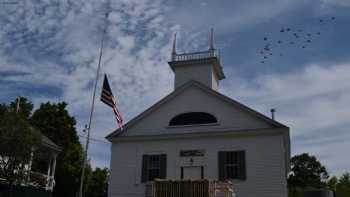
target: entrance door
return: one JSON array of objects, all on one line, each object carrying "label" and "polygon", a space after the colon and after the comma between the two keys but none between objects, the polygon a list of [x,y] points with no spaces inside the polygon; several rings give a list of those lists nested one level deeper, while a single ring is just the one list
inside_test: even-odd
[{"label": "entrance door", "polygon": [[203,179],[204,177],[203,166],[190,166],[186,167],[181,167],[181,179],[189,179],[194,180]]}]

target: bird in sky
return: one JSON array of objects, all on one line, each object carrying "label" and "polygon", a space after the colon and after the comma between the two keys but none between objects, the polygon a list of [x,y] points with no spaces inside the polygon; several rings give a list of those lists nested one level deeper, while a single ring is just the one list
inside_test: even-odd
[{"label": "bird in sky", "polygon": [[[285,55],[282,51],[292,48],[296,49],[300,47],[305,50],[309,44],[310,45],[314,42],[312,41],[319,39],[321,35],[321,25],[318,30],[312,32],[307,29],[302,28],[282,27],[279,30],[279,36],[274,33],[271,35],[276,35],[277,39],[274,38],[274,36],[268,36],[270,37],[264,36],[263,39],[264,43],[263,48],[259,50],[262,58],[261,63],[266,63],[267,59],[271,60],[274,50],[278,54],[277,57],[281,57]],[[331,17],[318,19],[318,22],[323,25],[327,25],[335,21],[336,17],[332,16]],[[315,38],[316,34],[318,39]]]}]

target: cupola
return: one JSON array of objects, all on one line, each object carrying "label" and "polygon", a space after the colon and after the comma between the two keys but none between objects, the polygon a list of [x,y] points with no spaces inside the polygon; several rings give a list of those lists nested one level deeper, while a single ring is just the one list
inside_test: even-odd
[{"label": "cupola", "polygon": [[189,81],[193,80],[201,83],[217,91],[219,86],[219,81],[225,78],[223,70],[221,66],[219,52],[218,50],[214,48],[214,40],[213,29],[211,29],[209,43],[209,49],[204,51],[187,53],[176,53],[176,33],[174,37],[171,58],[171,62],[168,62],[175,75],[175,81],[174,83],[175,89],[180,86]]}]

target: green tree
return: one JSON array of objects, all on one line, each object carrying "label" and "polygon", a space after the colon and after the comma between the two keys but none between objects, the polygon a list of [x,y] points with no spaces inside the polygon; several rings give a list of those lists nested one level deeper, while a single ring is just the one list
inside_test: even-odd
[{"label": "green tree", "polygon": [[336,190],[337,184],[338,184],[338,180],[336,176],[331,177],[327,182],[327,185],[329,189],[334,190]]},{"label": "green tree", "polygon": [[[27,98],[23,97],[19,97],[19,98],[16,98],[14,102],[13,100],[10,104],[9,109],[12,111],[17,111],[17,104],[18,106],[18,114],[22,116],[23,118],[28,119],[30,118],[32,110],[33,110],[33,105]],[[19,99],[19,103],[18,104],[18,99]]]},{"label": "green tree", "polygon": [[6,105],[4,104],[0,104],[0,117],[2,117],[3,116],[5,112],[7,112],[8,109]]},{"label": "green tree", "polygon": [[25,165],[28,164],[30,159],[33,148],[39,146],[40,140],[40,133],[31,127],[27,120],[24,116],[20,114],[3,104],[2,104],[0,108],[0,164],[0,177],[4,178],[11,184],[18,184],[24,182],[25,177],[27,173],[26,172]]},{"label": "green tree", "polygon": [[27,98],[23,97],[19,97],[19,100],[18,113],[17,111],[18,99],[18,98],[17,98],[8,105],[4,104],[0,104],[0,117],[3,113],[8,112],[15,112],[23,118],[28,119],[30,118],[31,113],[33,109],[33,104]]},{"label": "green tree", "polygon": [[329,176],[327,171],[325,167],[319,162],[315,156],[311,156],[306,153],[302,153],[304,154],[297,155],[291,158],[291,173],[288,179],[288,184],[289,188],[292,192],[290,193],[296,193],[297,189],[314,188],[322,188],[326,186],[326,181]]},{"label": "green tree", "polygon": [[339,186],[346,187],[350,189],[350,174],[347,172],[345,173],[340,177],[338,182]]},{"label": "green tree", "polygon": [[86,193],[85,197],[107,197],[108,188],[108,184],[109,172],[107,168],[102,169],[100,168],[96,168],[92,173],[90,178],[88,182]]},{"label": "green tree", "polygon": [[79,187],[81,171],[81,166],[83,158],[83,150],[78,138],[75,126],[76,122],[75,118],[70,115],[66,108],[67,104],[63,102],[59,103],[52,103],[48,102],[41,105],[33,114],[31,120],[32,125],[41,130],[40,131],[63,149],[57,159],[56,175],[55,176],[56,183],[53,195],[56,197],[75,197]]},{"label": "green tree", "polygon": [[[0,159],[9,157],[2,156],[18,153],[23,153],[16,157],[15,161],[18,162],[19,166],[28,161],[32,146],[40,141],[40,132],[49,138],[63,149],[58,156],[55,177],[56,183],[53,196],[58,197],[75,197],[78,191],[79,187],[81,172],[81,166],[83,158],[83,150],[78,138],[75,126],[76,122],[75,118],[71,116],[66,108],[67,104],[63,102],[59,103],[51,103],[49,102],[41,104],[39,108],[32,113],[33,105],[28,99],[21,97],[17,113],[17,99],[8,105],[0,104]],[[96,188],[97,185],[104,185],[105,181],[101,184],[98,181],[102,180],[100,175],[104,170],[97,170],[92,179],[92,170],[89,164],[86,167],[86,174],[84,182],[84,191],[87,195],[88,185],[89,184]],[[17,172],[18,175],[5,174],[5,170],[2,170],[0,176],[5,177],[10,177],[8,181],[16,182],[14,178],[23,180],[24,175],[18,173],[24,170],[13,170],[10,172]],[[34,160],[33,167],[40,167],[41,163]],[[41,154],[36,152],[34,159],[38,159]],[[0,164],[6,164],[7,159]],[[98,188],[102,191],[107,191],[105,189]],[[11,132],[14,130],[22,132]],[[37,139],[33,137],[39,136]],[[92,183],[88,183],[91,179]]]},{"label": "green tree", "polygon": [[350,176],[348,172],[347,172],[340,176],[336,189],[336,196],[339,197],[349,197],[350,195]]}]

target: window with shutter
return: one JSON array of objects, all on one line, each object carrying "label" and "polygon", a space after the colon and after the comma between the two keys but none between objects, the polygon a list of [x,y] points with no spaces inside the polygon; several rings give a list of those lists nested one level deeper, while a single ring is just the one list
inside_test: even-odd
[{"label": "window with shutter", "polygon": [[143,155],[142,160],[142,169],[141,182],[143,183],[148,181],[148,162],[149,158],[148,155]]},{"label": "window with shutter", "polygon": [[218,157],[219,165],[218,163],[219,171],[219,180],[234,179],[238,179],[245,180],[246,178],[246,172],[245,155],[245,151],[222,151],[218,153]]},{"label": "window with shutter", "polygon": [[164,154],[160,155],[143,155],[142,168],[142,176],[141,178],[142,182],[152,181],[156,178],[162,178],[162,179],[166,178],[166,155]]}]

